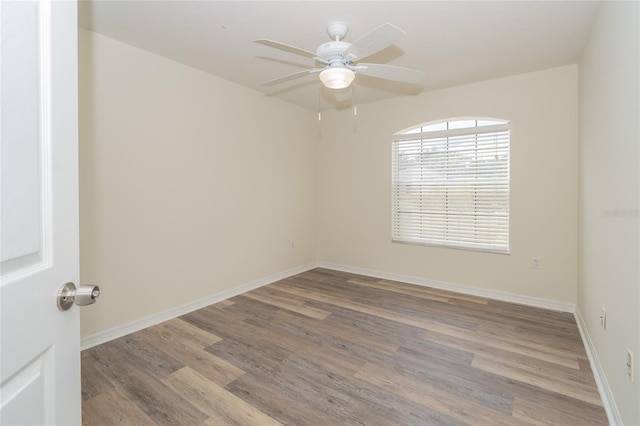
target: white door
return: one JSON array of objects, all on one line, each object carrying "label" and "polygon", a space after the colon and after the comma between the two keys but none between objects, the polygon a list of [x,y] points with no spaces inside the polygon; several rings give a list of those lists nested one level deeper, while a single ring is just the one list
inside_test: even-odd
[{"label": "white door", "polygon": [[61,285],[68,281],[78,283],[79,273],[78,252],[77,109],[77,30],[75,1],[0,0],[0,89],[1,93],[0,126],[0,176],[1,180],[0,273],[0,424],[71,425],[81,423],[79,314],[77,305],[62,313],[56,306],[56,295]]}]

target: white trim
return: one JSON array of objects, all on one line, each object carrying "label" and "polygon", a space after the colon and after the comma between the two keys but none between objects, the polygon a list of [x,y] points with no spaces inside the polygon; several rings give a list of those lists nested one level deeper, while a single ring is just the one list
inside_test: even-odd
[{"label": "white trim", "polygon": [[324,262],[317,262],[304,265],[231,288],[195,301],[158,313],[87,336],[81,339],[81,351],[146,328],[178,317],[210,305],[277,281],[318,267],[384,279],[399,281],[411,284],[441,289],[471,295],[558,311],[576,313],[575,304],[491,290],[451,283],[429,280],[421,278],[343,265]]},{"label": "white trim", "polygon": [[311,263],[294,268],[243,284],[186,304],[158,313],[87,336],[81,339],[81,351],[152,326],[178,317],[210,305],[230,298],[249,291],[315,268],[315,264]]},{"label": "white trim", "polygon": [[609,385],[604,371],[597,355],[597,351],[589,334],[588,329],[580,311],[577,307],[574,314],[576,321],[590,364],[603,404],[609,423],[611,426],[623,425],[622,419],[618,409],[611,389]]},{"label": "white trim", "polygon": [[373,270],[323,262],[318,262],[315,266],[345,272],[369,276],[377,278],[398,281],[416,285],[435,288],[503,301],[558,311],[565,312],[574,313],[576,308],[576,304],[522,295],[451,283],[429,280],[421,278]]},{"label": "white trim", "polygon": [[324,268],[339,271],[440,289],[487,298],[558,311],[573,313],[580,333],[609,422],[612,426],[623,425],[622,420],[596,351],[581,313],[575,304],[528,296],[438,281],[362,268],[324,262],[317,262],[304,265],[231,288],[213,295],[155,314],[85,337],[81,342],[81,350],[84,350],[191,312],[249,291],[315,268]]}]

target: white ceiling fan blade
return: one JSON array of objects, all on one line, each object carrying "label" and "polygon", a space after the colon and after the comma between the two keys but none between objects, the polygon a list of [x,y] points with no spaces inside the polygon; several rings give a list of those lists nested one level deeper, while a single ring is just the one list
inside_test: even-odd
[{"label": "white ceiling fan blade", "polygon": [[414,84],[419,84],[424,80],[425,74],[424,72],[412,69],[406,68],[383,64],[366,63],[362,63],[353,68],[357,74],[360,74],[382,79]]},{"label": "white ceiling fan blade", "polygon": [[281,83],[301,77],[310,74],[317,73],[323,70],[320,68],[309,69],[291,74],[272,80],[263,83],[263,85],[268,86],[276,85]]},{"label": "white ceiling fan blade", "polygon": [[356,40],[351,46],[344,51],[343,56],[347,61],[352,61],[369,56],[393,44],[406,35],[401,29],[389,23],[385,23]]},{"label": "white ceiling fan blade", "polygon": [[257,40],[254,40],[254,42],[260,44],[278,49],[299,55],[311,58],[315,58],[318,56],[313,52],[311,52],[304,49],[299,48],[282,43],[271,40],[265,39],[261,39]]}]

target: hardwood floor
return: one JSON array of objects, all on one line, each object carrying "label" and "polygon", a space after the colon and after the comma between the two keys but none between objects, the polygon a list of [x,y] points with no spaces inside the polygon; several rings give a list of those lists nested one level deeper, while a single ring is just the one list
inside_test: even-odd
[{"label": "hardwood floor", "polygon": [[315,269],[82,352],[83,425],[125,424],[130,425],[457,425],[607,425],[607,420],[573,315],[323,269]]}]

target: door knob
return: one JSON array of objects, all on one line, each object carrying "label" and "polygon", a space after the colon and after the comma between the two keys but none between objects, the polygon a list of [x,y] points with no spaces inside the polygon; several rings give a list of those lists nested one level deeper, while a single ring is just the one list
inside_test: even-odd
[{"label": "door knob", "polygon": [[100,295],[100,288],[96,285],[82,285],[77,288],[73,282],[67,282],[59,289],[57,300],[57,305],[60,311],[64,311],[69,309],[74,304],[81,306],[89,305],[95,303]]}]

